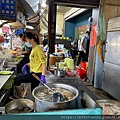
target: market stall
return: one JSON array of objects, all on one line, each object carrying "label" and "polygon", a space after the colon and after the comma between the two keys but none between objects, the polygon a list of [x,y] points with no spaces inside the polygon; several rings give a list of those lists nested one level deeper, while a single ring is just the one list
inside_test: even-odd
[{"label": "market stall", "polygon": [[[31,91],[32,99],[28,97],[26,98],[28,99],[16,99],[7,103],[3,102],[0,105],[0,112],[3,116],[2,115],[2,120],[8,115],[5,114],[10,114],[9,120],[10,119],[19,119],[19,115],[21,120],[24,116],[30,117],[27,119],[36,119],[38,115],[41,116],[46,119],[46,115],[52,115],[57,118],[58,116],[54,116],[56,115],[104,115],[118,115],[120,114],[119,110],[120,108],[119,102],[103,101],[99,101],[99,100],[86,86],[84,82],[84,78],[87,72],[87,65],[85,62],[82,66],[82,63],[77,69],[74,65],[74,60],[72,59],[70,54],[68,54],[68,50],[66,49],[70,49],[70,41],[66,41],[62,39],[55,42],[55,32],[56,26],[55,28],[56,18],[56,8],[58,4],[60,5],[81,6],[79,7],[95,8],[99,6],[99,0],[89,1],[83,1],[69,0],[69,4],[67,0],[59,0],[61,1],[56,0],[52,1],[48,1],[49,9],[49,26],[48,31],[49,29],[49,35],[48,33],[49,39],[48,66],[48,70],[47,70],[45,75],[47,83],[42,83]],[[1,61],[1,69],[0,80],[1,78],[0,85],[0,89],[1,97],[0,95],[1,101],[4,96],[7,97],[10,96],[3,93],[2,94],[2,90],[5,86],[4,85],[13,74],[14,72],[16,76],[21,71],[22,61],[24,56],[16,56],[16,51],[12,50],[12,52],[8,57],[8,51],[6,55],[6,50],[1,51],[4,53],[3,59]],[[19,25],[15,23],[11,23],[10,26],[18,27]],[[54,101],[54,94],[57,93],[57,101],[58,102]],[[13,34],[14,38],[17,39],[17,35]],[[113,107],[112,112],[107,110]],[[9,93],[11,89],[7,89],[7,93]],[[63,49],[63,44],[65,44],[65,49]],[[64,99],[61,100],[61,94]],[[102,111],[102,107],[104,108],[104,112]],[[47,116],[49,120],[51,116]],[[55,49],[54,46],[55,44],[57,44]],[[9,58],[6,62],[6,57]],[[9,71],[9,74],[5,74],[6,72],[8,73]],[[13,85],[13,83],[11,87],[15,87]],[[84,71],[82,75],[82,72],[80,71]],[[14,114],[13,117],[11,114]],[[116,107],[117,109],[118,111],[116,111]],[[11,48],[14,47],[13,45]],[[18,20],[17,23],[19,23]],[[90,119],[93,120],[93,118]],[[14,70],[15,72],[12,71]],[[40,79],[39,77],[38,80]]]},{"label": "market stall", "polygon": [[[21,42],[19,37],[17,37],[21,34],[23,34],[26,22],[25,19],[26,14],[29,17],[35,14],[34,12],[31,12],[32,10],[27,2],[23,1],[24,3],[25,6],[26,4],[28,9],[24,9],[23,8],[20,1],[13,0],[15,1],[2,1],[0,2],[0,6],[2,6],[0,9],[0,47],[0,95],[0,106],[5,106],[5,105],[9,100],[9,98],[10,94],[14,94],[15,93],[13,83],[14,85],[14,79],[20,72],[21,74],[21,69],[24,63],[23,64],[24,55],[22,55],[20,54],[21,46]],[[28,13],[29,13],[30,12],[32,13],[28,15]],[[27,13],[27,10],[30,11],[28,12]],[[19,47],[19,52],[18,50]]]},{"label": "market stall", "polygon": [[[58,88],[65,87],[65,89],[68,90],[68,89],[73,92],[73,91],[75,92],[76,90],[77,94],[75,95],[78,95],[78,90],[80,93],[80,94],[78,98],[76,96],[76,100],[69,98],[71,99],[61,102],[55,102],[55,103],[51,101],[51,102],[46,101],[48,100],[42,100],[41,102],[41,98],[37,98],[37,92],[39,92],[38,89],[42,89],[40,88],[47,89],[43,86],[40,86],[36,87],[32,93],[35,98],[34,105],[35,103],[35,108],[33,109],[37,110],[38,115],[39,114],[44,114],[42,113],[46,111],[50,111],[46,113],[46,114],[48,113],[49,114],[51,110],[51,114],[52,114],[52,110],[54,115],[54,111],[63,110],[62,105],[64,108],[64,110],[67,109],[66,112],[68,111],[69,112],[76,111],[75,113],[75,115],[77,111],[81,111],[80,109],[84,108],[85,109],[85,107],[88,112],[89,110],[88,115],[89,113],[89,112],[98,110],[99,111],[95,113],[97,114],[101,114],[101,110],[100,106],[96,103],[96,99],[97,100],[99,99],[91,92],[89,90],[84,84],[82,81],[77,81],[76,79],[76,82],[71,82],[71,81],[66,84],[65,84],[66,82],[63,82],[62,79],[57,82],[54,81],[54,80],[50,83],[48,84],[49,86],[54,85],[58,85],[55,87],[57,88],[57,86],[61,86],[62,87],[58,87]],[[86,100],[85,99],[85,97],[89,98],[89,101],[91,101],[91,105],[88,101],[87,103],[82,102],[82,99]],[[3,110],[3,106],[2,109],[3,111],[1,111],[4,115],[5,113],[5,107],[4,110]],[[18,111],[19,114],[19,112],[21,113],[25,113],[22,110],[20,111]],[[46,107],[46,103],[49,103],[49,107],[48,104]],[[75,106],[72,108],[71,104]],[[64,112],[65,111],[60,111],[60,113]],[[41,103],[42,105],[42,106],[40,105]],[[82,113],[86,112],[85,110],[84,112]],[[35,113],[30,113],[33,114]],[[66,81],[68,81],[67,79]],[[67,89],[66,88],[67,85]],[[74,105],[73,103],[74,101]],[[59,106],[56,106],[57,105]]]},{"label": "market stall", "polygon": [[0,71],[0,106],[4,106],[5,105],[9,95],[11,93],[12,89],[13,81],[13,77],[12,77],[14,73],[14,71]]},{"label": "market stall", "polygon": [[[100,107],[96,102],[96,101],[98,98],[90,91],[87,88],[82,81],[79,80],[79,76],[76,74],[75,73],[73,77],[70,76],[66,76],[65,71],[63,71],[58,69],[57,68],[55,76],[54,74],[53,76],[52,74],[51,83],[52,84],[54,85],[52,86],[60,89],[64,89],[61,87],[64,86],[65,92],[67,91],[74,92],[72,93],[76,96],[75,97],[67,96],[66,100],[62,102],[55,103],[52,101],[50,101],[51,104],[49,105],[53,105],[53,108],[51,109],[52,106],[51,106],[47,108],[51,108],[47,111],[55,110],[72,109],[78,109],[76,108],[82,109],[84,105],[87,109],[92,108],[95,110],[98,108],[100,111],[99,110],[98,114],[101,114],[101,108]],[[41,107],[42,106],[36,105],[41,102],[42,101],[35,96],[37,95],[34,95],[34,89],[33,93],[33,97],[37,98],[36,99],[34,102],[34,105],[35,103],[36,107],[34,109],[34,111],[40,112],[41,108],[36,108],[38,107],[36,106]],[[87,105],[83,103],[81,103],[82,99],[84,99],[85,96],[83,95],[84,93],[88,94],[89,98],[90,100],[91,98],[92,103],[90,106],[88,102]],[[9,60],[8,62],[8,66],[7,67],[13,66],[18,67],[18,64],[22,64],[21,63],[22,58],[19,59],[19,60],[13,62]],[[74,64],[72,59],[70,58],[69,58],[67,66],[70,70],[74,70]],[[12,23],[8,24],[13,27],[12,28],[20,27],[21,23],[17,21],[18,22]],[[63,43],[66,44],[65,47],[67,50],[69,46],[69,50],[70,48],[70,41],[67,41],[67,43],[69,44]],[[63,40],[59,40],[55,43],[59,45],[61,41],[65,42]],[[54,49],[53,44],[53,43],[52,44],[49,48],[51,52],[50,53],[54,51],[51,51],[51,48]],[[52,39],[54,43],[54,39],[51,38],[55,36],[51,36],[50,38],[49,36],[49,41],[52,42],[51,39]],[[58,67],[61,69],[62,67],[62,61],[59,65]],[[45,103],[50,102],[46,100],[42,102]],[[55,104],[59,106],[58,107],[54,107]],[[15,60],[16,60],[17,56],[14,56]],[[49,31],[51,26],[52,25],[49,25]],[[20,17],[21,17],[22,14],[19,13]],[[44,88],[41,84],[40,89],[43,87]],[[59,107],[63,105],[66,107]],[[14,33],[13,37],[16,38]],[[21,110],[22,114],[23,113],[25,112]],[[67,75],[69,74],[69,70],[67,73]],[[60,61],[61,60],[57,61],[55,62],[60,62]],[[55,7],[53,10],[55,11]],[[5,66],[4,69],[6,70]],[[55,35],[54,32],[53,35]],[[63,59],[64,58],[60,59],[63,60]],[[21,68],[18,69],[21,70]],[[55,83],[56,86],[54,86]],[[48,95],[47,93],[46,97]],[[18,105],[17,109],[19,107]],[[45,109],[41,110],[44,111],[44,110]],[[66,56],[69,57],[71,56]],[[54,61],[54,63],[53,66],[55,63]],[[48,85],[50,86],[49,83]],[[71,106],[74,105],[73,107]],[[43,108],[45,107],[44,105]],[[14,47],[13,45],[12,47]],[[64,67],[66,67],[65,65]],[[34,88],[36,89],[38,88]],[[73,100],[73,104],[72,102]],[[19,16],[18,17],[19,19]],[[51,23],[51,20],[50,21]],[[55,21],[54,22],[55,24]],[[50,37],[50,34],[49,35]],[[63,73],[64,72],[64,75]],[[72,104],[69,104],[70,103]],[[5,113],[5,110],[4,111]]]}]

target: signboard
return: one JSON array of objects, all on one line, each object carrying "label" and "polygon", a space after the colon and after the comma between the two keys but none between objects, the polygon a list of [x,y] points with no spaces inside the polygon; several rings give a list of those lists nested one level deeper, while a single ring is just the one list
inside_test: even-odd
[{"label": "signboard", "polygon": [[15,20],[16,18],[16,10],[17,12],[16,1],[18,0],[0,0],[0,19],[3,20]]},{"label": "signboard", "polygon": [[88,29],[88,24],[85,24],[85,25],[77,27],[76,32],[76,39],[81,39],[84,35],[84,34]]},{"label": "signboard", "polygon": [[90,37],[90,46],[94,47],[96,43],[97,34],[96,33],[95,26],[92,26]]}]

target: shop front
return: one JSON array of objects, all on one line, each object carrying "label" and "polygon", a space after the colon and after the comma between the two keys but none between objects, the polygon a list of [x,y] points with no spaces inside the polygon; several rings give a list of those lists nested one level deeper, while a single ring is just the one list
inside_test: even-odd
[{"label": "shop front", "polygon": [[[66,115],[68,115],[68,120],[71,116],[71,119],[79,119],[83,120],[86,119],[93,120],[102,119],[101,115],[119,115],[120,103],[117,101],[111,101],[101,100],[89,89],[90,83],[87,87],[86,83],[85,78],[87,74],[87,70],[89,69],[88,63],[84,62],[80,63],[80,66],[76,66],[69,50],[72,50],[71,43],[74,39],[81,39],[86,30],[91,30],[92,37],[91,35],[90,49],[94,49],[96,44],[96,30],[95,26],[89,26],[88,18],[92,16],[92,8],[99,8],[99,2],[100,1],[96,0],[89,2],[73,0],[69,0],[69,2],[65,0],[56,0],[52,1],[47,1],[48,3],[48,47],[50,48],[43,52],[42,48],[33,41],[37,39],[34,33],[31,40],[28,36],[27,39],[32,45],[32,51],[30,59],[35,64],[30,64],[30,73],[23,73],[21,70],[24,64],[23,63],[24,55],[19,54],[21,49],[17,50],[21,45],[20,39],[18,35],[23,34],[25,25],[21,27],[16,25],[10,22],[9,27],[3,26],[2,31],[5,35],[4,39],[5,42],[2,41],[2,48],[0,56],[0,66],[1,64],[0,71],[0,113],[2,114],[0,117],[3,120],[9,117],[9,119],[22,119],[27,117],[27,119],[59,119],[66,119]],[[65,37],[57,36],[55,32],[56,30],[56,11],[57,5],[68,5],[73,6],[91,8],[91,9],[86,11],[75,17],[71,19],[68,19],[65,23]],[[31,79],[26,77],[26,81],[20,84],[14,82],[17,77],[28,76],[26,75],[31,74]],[[38,72],[33,72],[36,67],[39,71],[39,65],[42,66],[42,72],[40,71],[40,77]],[[40,84],[35,87],[31,92],[32,83],[34,84],[36,81]],[[37,45],[41,53],[33,51]],[[18,91],[21,93],[22,97],[16,98]],[[37,64],[39,60],[39,57],[42,53],[42,57],[40,58],[41,64]],[[11,45],[4,45],[6,41]],[[27,82],[34,78],[34,82]],[[10,100],[11,94],[14,99]],[[34,29],[29,32],[35,32]],[[22,87],[20,92],[18,88]],[[40,25],[38,24],[35,28],[36,28]],[[47,53],[45,57],[44,52]],[[35,59],[36,55],[38,59]],[[46,65],[46,61],[49,63]],[[39,28],[38,31],[36,30],[39,34]]]}]

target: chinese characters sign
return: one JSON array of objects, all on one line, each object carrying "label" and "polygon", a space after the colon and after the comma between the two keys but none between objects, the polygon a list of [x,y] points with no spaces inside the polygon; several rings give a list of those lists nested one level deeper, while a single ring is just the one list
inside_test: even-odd
[{"label": "chinese characters sign", "polygon": [[92,28],[90,38],[90,46],[94,47],[96,43],[97,34],[96,33],[95,26],[92,26]]},{"label": "chinese characters sign", "polygon": [[84,34],[87,30],[88,29],[88,25],[86,23],[85,25],[77,27],[76,34],[76,39],[81,39],[84,35]]},{"label": "chinese characters sign", "polygon": [[88,29],[88,25],[87,24],[83,26],[79,26],[78,29],[80,31],[86,31]]},{"label": "chinese characters sign", "polygon": [[0,19],[5,20],[9,20],[7,19],[11,20],[15,20],[16,18],[16,0],[0,0]]}]

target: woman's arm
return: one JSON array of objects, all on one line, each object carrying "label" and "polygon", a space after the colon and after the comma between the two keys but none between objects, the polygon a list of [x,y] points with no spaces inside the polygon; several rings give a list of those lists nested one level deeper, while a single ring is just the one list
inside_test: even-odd
[{"label": "woman's arm", "polygon": [[29,66],[30,68],[30,62],[26,64]]},{"label": "woman's arm", "polygon": [[22,55],[29,54],[31,52],[29,51],[25,51],[21,52]]},{"label": "woman's arm", "polygon": [[46,71],[46,62],[44,63],[42,63],[42,75],[45,75]]},{"label": "woman's arm", "polygon": [[31,53],[30,52],[30,48],[25,45],[24,48],[25,50],[21,52],[22,54],[23,55]]}]

